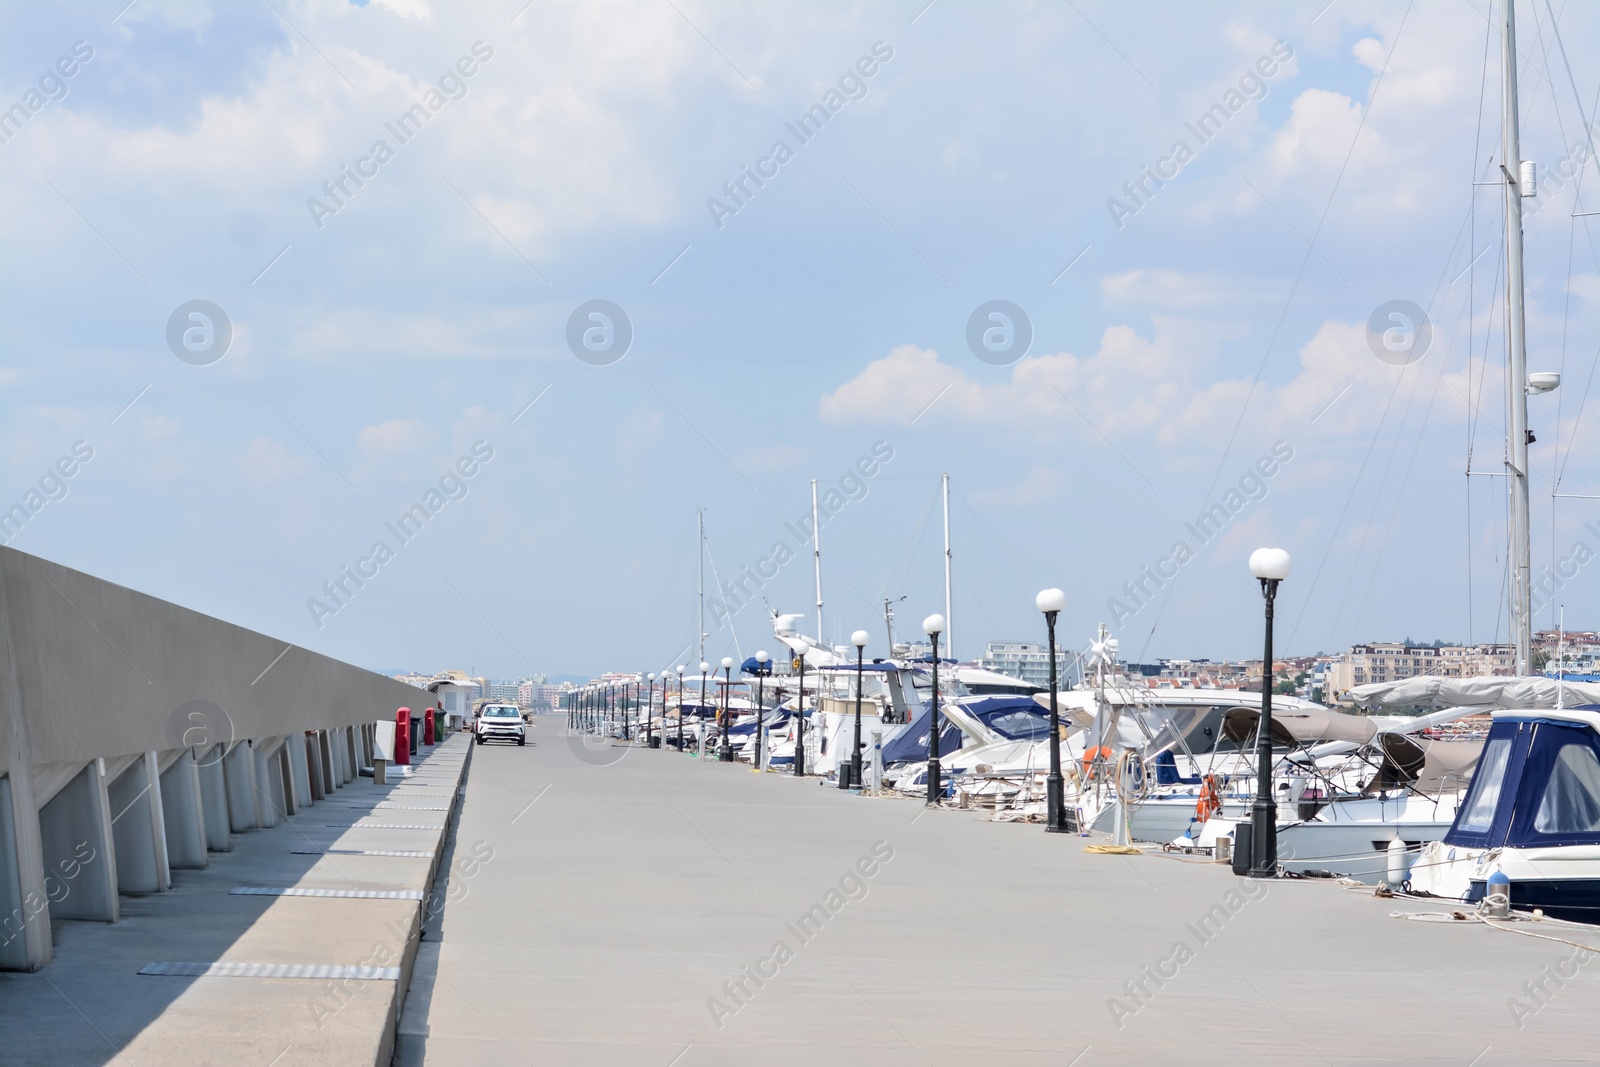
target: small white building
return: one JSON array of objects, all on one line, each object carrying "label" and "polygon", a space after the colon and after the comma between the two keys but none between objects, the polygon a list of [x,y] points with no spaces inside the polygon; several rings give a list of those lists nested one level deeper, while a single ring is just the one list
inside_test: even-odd
[{"label": "small white building", "polygon": [[445,710],[447,731],[461,730],[465,723],[473,701],[479,695],[480,685],[461,671],[444,671],[434,676],[427,684],[426,689],[437,696],[437,705]]}]

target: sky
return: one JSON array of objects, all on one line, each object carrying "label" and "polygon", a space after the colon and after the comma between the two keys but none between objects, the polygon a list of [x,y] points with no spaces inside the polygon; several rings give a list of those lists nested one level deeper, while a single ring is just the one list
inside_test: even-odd
[{"label": "sky", "polygon": [[[842,644],[859,627],[883,656],[886,597],[902,640],[945,605],[940,475],[949,475],[953,653],[973,658],[988,640],[1043,640],[1035,592],[1063,588],[1062,643],[1083,646],[1105,622],[1129,659],[1259,656],[1263,611],[1249,552],[1281,546],[1295,561],[1278,597],[1279,655],[1337,651],[1359,640],[1506,640],[1506,415],[1499,7],[1482,1],[1215,5],[958,2],[768,4],[267,0],[222,4],[108,0],[70,5],[8,5],[0,49],[0,243],[0,531],[11,546],[369,668],[463,669],[495,677],[660,670],[695,657],[697,513],[704,512],[707,659],[774,647],[769,608],[817,629],[809,528],[812,479],[820,493],[824,638]],[[1525,200],[1529,370],[1562,372],[1562,388],[1530,399],[1534,568],[1563,574],[1535,623],[1600,628],[1600,474],[1590,386],[1600,343],[1600,252],[1584,202],[1600,78],[1600,9],[1518,3],[1522,157],[1539,162],[1540,195]]]}]

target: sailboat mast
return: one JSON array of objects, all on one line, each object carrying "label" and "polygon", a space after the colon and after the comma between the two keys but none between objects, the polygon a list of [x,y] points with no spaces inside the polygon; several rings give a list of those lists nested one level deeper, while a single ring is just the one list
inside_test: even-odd
[{"label": "sailboat mast", "polygon": [[1509,524],[1511,612],[1517,676],[1531,675],[1531,575],[1525,327],[1522,201],[1514,14],[1515,0],[1504,0],[1503,66],[1504,84],[1503,119],[1503,152],[1507,293],[1507,359]]},{"label": "sailboat mast", "polygon": [[818,521],[817,482],[812,478],[811,486],[813,551],[817,622],[817,641],[827,648],[827,643],[824,636],[823,615],[823,600],[820,567],[820,525]]},{"label": "sailboat mast", "polygon": [[698,660],[703,663],[706,633],[704,629],[704,575],[703,571],[704,551],[703,509],[697,509],[697,570],[698,592],[698,623],[697,628]]},{"label": "sailboat mast", "polygon": [[944,552],[945,617],[946,622],[944,635],[946,650],[952,660],[957,660],[954,649],[953,634],[951,587],[951,557],[949,511],[949,477],[946,472],[942,477]]}]

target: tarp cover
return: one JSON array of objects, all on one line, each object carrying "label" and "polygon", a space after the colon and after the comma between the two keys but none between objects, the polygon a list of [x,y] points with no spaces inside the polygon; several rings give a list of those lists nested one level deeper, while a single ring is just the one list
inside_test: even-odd
[{"label": "tarp cover", "polygon": [[1352,688],[1348,693],[1359,707],[1366,708],[1381,706],[1480,707],[1485,710],[1548,709],[1600,702],[1600,683],[1561,681],[1541,676],[1525,677],[1482,677],[1460,678],[1425,676],[1387,683],[1375,683]]},{"label": "tarp cover", "polygon": [[1383,733],[1377,738],[1382,754],[1382,762],[1376,775],[1363,789],[1367,792],[1409,785],[1426,794],[1459,791],[1466,783],[1483,749],[1483,741],[1440,741],[1396,733]]},{"label": "tarp cover", "polygon": [[[1368,718],[1317,708],[1273,709],[1272,718],[1273,744],[1289,746],[1327,741],[1346,741],[1360,744],[1370,741],[1377,732],[1377,725]],[[1255,708],[1238,707],[1227,710],[1223,718],[1223,737],[1241,743],[1254,738],[1261,712]]]}]

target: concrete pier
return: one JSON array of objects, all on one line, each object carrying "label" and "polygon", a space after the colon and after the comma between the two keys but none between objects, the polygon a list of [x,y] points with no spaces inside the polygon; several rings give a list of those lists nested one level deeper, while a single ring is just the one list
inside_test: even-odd
[{"label": "concrete pier", "polygon": [[[493,850],[472,877],[454,870],[439,943],[425,939],[400,1030],[400,1064],[872,1067],[1314,1064],[1517,1065],[1591,1060],[1600,964],[1573,962],[1573,947],[1465,922],[1405,921],[1390,914],[1448,913],[1447,904],[1378,899],[1316,880],[1250,883],[1198,858],[1085,855],[1085,839],[907,801],[858,797],[819,784],[673,753],[567,739],[564,716],[539,717],[530,749],[486,747],[477,750],[455,846]],[[1542,924],[1531,931],[1600,946],[1600,931]]]},{"label": "concrete pier", "polygon": [[[441,863],[451,811],[429,812],[428,829],[411,811],[390,809],[416,795],[444,796],[441,806],[450,809],[469,754],[468,737],[458,734],[443,745],[420,752],[415,774],[378,787],[369,778],[350,783],[334,801],[313,805],[294,818],[280,812],[277,826],[241,836],[232,854],[214,855],[206,869],[175,871],[169,892],[121,898],[123,923],[64,923],[53,964],[33,974],[0,974],[0,1062],[10,1065],[157,1067],[198,1064],[318,1067],[325,1064],[385,1066],[391,1061],[395,1026],[424,924],[440,910],[426,902]],[[219,974],[139,973],[160,964],[215,964]],[[270,968],[343,968],[323,978],[274,976]],[[310,895],[276,896],[238,893],[241,888]]]}]

